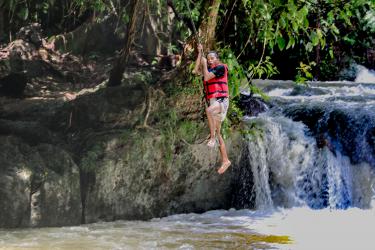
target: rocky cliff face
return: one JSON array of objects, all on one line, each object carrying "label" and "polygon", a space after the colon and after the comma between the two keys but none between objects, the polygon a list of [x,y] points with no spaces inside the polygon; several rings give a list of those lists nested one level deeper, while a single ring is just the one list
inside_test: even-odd
[{"label": "rocky cliff face", "polygon": [[[101,84],[107,78],[113,58],[106,58],[97,61],[83,60],[71,54],[62,54],[43,42],[36,42],[29,36],[22,36],[2,49],[0,55],[0,227],[29,227],[74,225],[102,220],[129,219],[145,219],[183,212],[201,212],[212,209],[229,208],[232,203],[233,176],[241,158],[241,135],[234,134],[227,140],[229,155],[233,165],[224,175],[219,175],[216,171],[220,164],[218,148],[212,150],[202,143],[208,132],[199,95],[186,94],[186,83],[176,84],[172,73],[154,69],[142,70],[138,68],[129,68],[125,75],[123,86],[108,88]],[[31,25],[29,35],[36,32]]]},{"label": "rocky cliff face", "polygon": [[[204,121],[199,119],[186,119],[195,112],[192,106],[199,107],[199,103],[192,103],[191,97],[180,95],[168,96],[158,87],[134,81],[115,88],[103,88],[91,93],[79,95],[76,99],[68,102],[64,99],[14,99],[5,97],[1,97],[0,135],[0,227],[57,226],[116,219],[145,219],[183,212],[202,212],[210,209],[229,208],[231,204],[232,170],[221,176],[215,172],[220,163],[218,149],[212,150],[200,142],[209,133]],[[235,169],[240,158],[241,140],[237,134],[227,141],[232,164]]]}]

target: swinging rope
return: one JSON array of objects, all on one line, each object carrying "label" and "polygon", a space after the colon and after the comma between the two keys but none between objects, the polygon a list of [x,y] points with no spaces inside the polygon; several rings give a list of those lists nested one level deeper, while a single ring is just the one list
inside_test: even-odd
[{"label": "swinging rope", "polygon": [[[190,8],[189,1],[190,0],[185,0],[186,5],[189,13],[190,13],[189,15],[190,21],[192,25],[193,31],[197,41],[200,44],[202,44],[201,40],[197,31],[196,27],[192,18],[192,12]],[[204,53],[202,49],[202,55],[204,58]]]}]

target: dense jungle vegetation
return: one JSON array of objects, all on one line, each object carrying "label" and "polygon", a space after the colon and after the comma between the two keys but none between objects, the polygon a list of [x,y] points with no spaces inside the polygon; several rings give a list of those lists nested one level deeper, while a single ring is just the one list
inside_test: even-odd
[{"label": "dense jungle vegetation", "polygon": [[[375,65],[375,2],[370,0],[252,0],[122,0],[1,0],[0,5],[0,43],[7,43],[12,40],[19,29],[30,23],[40,23],[47,38],[74,30],[84,24],[102,21],[107,15],[113,15],[117,19],[119,30],[125,30],[133,20],[137,22],[135,38],[146,29],[150,30],[160,45],[158,49],[145,56],[151,62],[161,55],[183,54],[187,44],[191,44],[195,26],[207,50],[218,49],[223,53],[224,61],[237,65],[236,73],[238,77],[288,79],[300,81],[311,80],[340,80],[340,71],[348,67],[354,62],[373,69]],[[146,53],[144,47],[134,45],[128,35],[129,47]],[[145,20],[149,21],[151,27],[146,27]]]}]

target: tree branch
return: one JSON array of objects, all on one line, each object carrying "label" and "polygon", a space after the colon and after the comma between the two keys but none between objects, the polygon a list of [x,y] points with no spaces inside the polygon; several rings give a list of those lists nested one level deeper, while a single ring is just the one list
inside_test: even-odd
[{"label": "tree branch", "polygon": [[183,16],[179,13],[178,12],[175,7],[172,0],[167,0],[167,4],[173,11],[177,19],[178,20],[183,22],[192,33],[194,33],[194,26],[193,22],[190,17]]}]

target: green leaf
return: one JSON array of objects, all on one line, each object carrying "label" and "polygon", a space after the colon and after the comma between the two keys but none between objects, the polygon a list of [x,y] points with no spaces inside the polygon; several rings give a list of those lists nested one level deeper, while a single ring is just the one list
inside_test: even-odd
[{"label": "green leaf", "polygon": [[274,45],[275,45],[273,40],[270,40],[269,43],[270,48],[273,49]]},{"label": "green leaf", "polygon": [[297,32],[298,32],[299,27],[297,22],[296,21],[292,21],[292,26],[294,31]]},{"label": "green leaf", "polygon": [[286,43],[284,38],[281,36],[280,35],[277,39],[277,43],[280,50],[282,51],[285,47]]},{"label": "green leaf", "polygon": [[311,42],[308,42],[306,45],[306,50],[309,52],[311,52],[313,48],[313,46]]},{"label": "green leaf", "polygon": [[304,16],[307,16],[308,12],[308,9],[306,5],[302,7],[300,11]]},{"label": "green leaf", "polygon": [[321,39],[323,38],[323,34],[321,29],[317,28],[316,30],[318,38]]},{"label": "green leaf", "polygon": [[19,18],[20,18],[25,21],[26,20],[27,20],[29,13],[29,11],[27,7],[23,7],[17,14]]},{"label": "green leaf", "polygon": [[303,24],[306,29],[309,27],[309,22],[306,16],[303,21]]},{"label": "green leaf", "polygon": [[331,11],[327,14],[327,19],[328,23],[333,23],[335,19],[334,16],[333,10]]},{"label": "green leaf", "polygon": [[333,33],[339,35],[340,33],[340,32],[337,27],[333,24],[331,26],[331,31],[332,29]]},{"label": "green leaf", "polygon": [[334,57],[333,50],[332,48],[331,48],[330,47],[329,54],[333,60]]},{"label": "green leaf", "polygon": [[310,39],[312,44],[312,46],[317,46],[319,43],[319,39],[317,34],[314,30],[310,35]]},{"label": "green leaf", "polygon": [[289,40],[287,45],[286,48],[287,49],[291,48],[289,47],[294,47],[295,43],[295,40],[293,36],[289,36]]},{"label": "green leaf", "polygon": [[320,39],[320,43],[322,48],[324,48],[326,45],[326,39],[323,37],[324,38]]},{"label": "green leaf", "polygon": [[282,15],[279,20],[280,25],[282,29],[286,28],[287,23],[284,16]]}]

